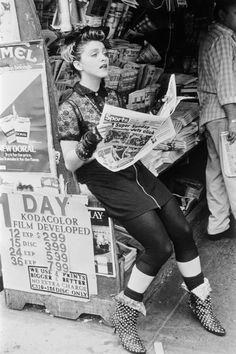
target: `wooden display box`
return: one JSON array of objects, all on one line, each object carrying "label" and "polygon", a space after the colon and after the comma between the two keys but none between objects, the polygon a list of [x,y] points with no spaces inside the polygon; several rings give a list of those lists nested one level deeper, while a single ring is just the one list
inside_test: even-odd
[{"label": "wooden display box", "polygon": [[113,298],[117,293],[123,289],[124,285],[127,281],[131,268],[126,272],[124,272],[124,261],[122,260],[119,264],[119,273],[115,279],[97,276],[98,291],[99,295],[91,297],[90,301],[85,303],[83,302],[76,301],[72,299],[58,298],[51,294],[44,295],[39,293],[33,294],[29,292],[21,291],[14,289],[4,289],[6,304],[8,308],[16,310],[22,310],[29,304],[42,306],[51,314],[56,317],[76,320],[80,318],[80,316],[86,314],[100,316],[105,325],[111,325],[110,318],[115,305]]},{"label": "wooden display box", "polygon": [[91,296],[90,301],[85,303],[76,300],[56,297],[51,293],[46,295],[38,293],[34,294],[29,292],[12,289],[4,289],[7,308],[18,310],[23,310],[26,305],[30,304],[43,306],[51,314],[56,317],[58,317],[76,320],[83,314],[88,314],[100,316],[106,325],[111,325],[110,318],[114,308],[114,302],[113,298],[118,292],[122,290],[130,272],[131,268],[126,272],[124,270],[124,261],[122,258],[118,264],[118,273],[116,278],[109,278],[97,275],[98,295],[96,296]]}]

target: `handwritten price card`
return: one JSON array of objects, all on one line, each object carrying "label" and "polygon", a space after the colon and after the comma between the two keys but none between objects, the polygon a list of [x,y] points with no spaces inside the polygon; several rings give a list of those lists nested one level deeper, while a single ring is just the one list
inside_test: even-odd
[{"label": "handwritten price card", "polygon": [[4,283],[5,288],[30,292],[51,293],[61,297],[70,297],[82,301],[88,301],[91,294],[97,295],[97,287],[94,262],[93,236],[89,212],[86,206],[87,198],[79,195],[68,196],[62,195],[50,195],[22,193],[1,193],[0,198],[1,251]]}]

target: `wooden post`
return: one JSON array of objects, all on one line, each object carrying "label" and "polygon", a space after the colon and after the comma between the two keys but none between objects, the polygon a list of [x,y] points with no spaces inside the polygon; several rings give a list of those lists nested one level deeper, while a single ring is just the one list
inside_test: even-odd
[{"label": "wooden post", "polygon": [[21,41],[27,41],[35,39],[39,39],[42,38],[41,26],[38,18],[35,5],[33,0],[15,0],[15,4],[17,15]]}]

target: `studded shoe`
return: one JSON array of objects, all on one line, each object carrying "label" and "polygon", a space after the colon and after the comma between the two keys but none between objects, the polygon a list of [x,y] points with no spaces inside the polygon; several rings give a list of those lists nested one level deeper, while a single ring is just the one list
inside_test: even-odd
[{"label": "studded shoe", "polygon": [[[196,288],[189,292],[190,296],[188,303],[190,308],[195,316],[206,330],[216,335],[221,336],[225,336],[226,332],[215,315],[212,308],[211,298],[210,296],[211,288],[208,279],[204,278],[204,283]],[[186,290],[186,286],[182,286],[185,288]]]},{"label": "studded shoe", "polygon": [[115,331],[119,336],[122,345],[125,349],[131,353],[136,354],[146,354],[146,349],[143,343],[138,334],[137,329],[137,323],[138,317],[140,312],[145,315],[145,308],[143,303],[138,302],[131,299],[126,296],[122,292],[115,297],[116,302],[116,308],[111,318],[111,321],[115,329]]}]

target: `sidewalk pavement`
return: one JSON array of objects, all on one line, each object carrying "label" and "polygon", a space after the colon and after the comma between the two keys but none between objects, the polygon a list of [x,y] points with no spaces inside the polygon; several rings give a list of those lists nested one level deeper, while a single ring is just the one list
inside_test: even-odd
[{"label": "sidewalk pavement", "polygon": [[[149,354],[236,354],[236,224],[232,230],[232,238],[218,241],[209,241],[203,236],[197,241],[203,268],[205,275],[210,281],[213,290],[212,294],[213,306],[218,317],[227,330],[227,335],[223,337],[218,337],[209,333],[201,327],[191,314],[187,304],[188,295],[181,288],[181,278],[175,266],[163,285],[159,285],[152,297],[148,299],[146,304],[147,316],[139,319],[139,328],[140,335],[144,340]],[[128,354],[121,346],[117,337],[111,328],[103,324],[101,320],[89,318],[81,319],[75,321],[53,317],[41,309],[32,307],[21,311],[11,310],[6,307],[4,297],[3,290],[0,294],[0,354]],[[155,352],[154,342],[161,342],[163,351]]]}]

